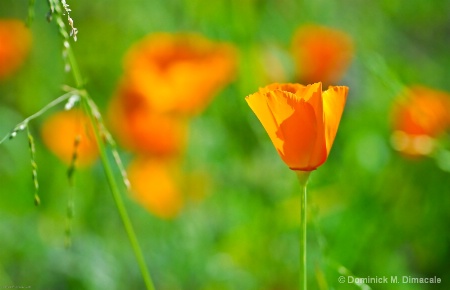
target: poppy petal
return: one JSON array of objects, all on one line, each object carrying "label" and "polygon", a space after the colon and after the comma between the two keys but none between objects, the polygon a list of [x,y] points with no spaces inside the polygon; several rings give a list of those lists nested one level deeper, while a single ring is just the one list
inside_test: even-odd
[{"label": "poppy petal", "polygon": [[274,83],[267,86],[263,88],[260,88],[260,92],[262,93],[266,93],[270,91],[279,90],[289,92],[295,94],[299,91],[305,88],[303,85],[294,83]]},{"label": "poppy petal", "polygon": [[[76,109],[71,109],[73,110],[59,112],[49,117],[43,124],[41,130],[41,134],[43,142],[49,149],[53,153],[65,163],[70,164],[76,149],[76,164],[81,167],[90,165],[95,162],[98,157],[98,151],[91,123],[88,117],[80,110]],[[78,144],[75,148],[75,139],[79,138]]]},{"label": "poppy petal", "polygon": [[344,108],[347,97],[348,91],[348,87],[342,86],[330,86],[327,91],[323,92],[323,104],[324,108],[325,128],[326,147],[329,154],[335,138]]},{"label": "poppy petal", "polygon": [[339,80],[345,72],[351,61],[353,54],[353,42],[349,35],[342,31],[327,27],[312,25],[307,25],[299,28],[294,35],[292,45],[292,51],[295,61],[297,76],[300,80],[307,83],[321,81],[327,84],[332,84]]},{"label": "poppy petal", "polygon": [[[292,114],[294,110],[298,110],[302,99],[312,106],[315,114],[316,124],[316,138],[310,141],[313,145],[313,150],[310,155],[310,164],[322,164],[325,160],[327,155],[324,129],[322,94],[322,85],[320,82],[315,84],[304,86],[299,85],[295,87],[290,84],[286,84],[297,90],[295,96],[287,92],[280,93],[280,91],[274,91],[274,94],[278,95],[278,104],[276,105],[272,101],[272,111],[282,120],[277,120],[277,124],[280,125],[282,121]],[[288,106],[280,104],[283,99]],[[298,126],[303,123],[298,123],[297,126]]]},{"label": "poppy petal", "polygon": [[309,104],[301,100],[296,106],[295,111],[279,125],[279,130],[278,134],[282,135],[284,142],[282,151],[279,150],[280,155],[286,164],[293,170],[312,170],[310,163],[310,156],[315,149],[315,145],[318,133],[317,130],[316,118],[314,108]]},{"label": "poppy petal", "polygon": [[148,36],[131,48],[126,57],[125,63],[126,77],[131,86],[146,98],[154,110],[163,113],[174,113],[184,115],[194,115],[200,113],[220,90],[234,78],[236,69],[237,57],[237,52],[231,44],[215,42],[195,34],[174,34],[159,33]]},{"label": "poppy petal", "polygon": [[278,126],[274,116],[271,111],[267,103],[266,97],[260,93],[256,93],[246,97],[246,100],[251,109],[254,111],[257,117],[260,121],[270,138],[276,148],[282,148],[282,141],[278,138],[276,134]]},{"label": "poppy petal", "polygon": [[303,91],[300,91],[296,94],[303,94],[303,97],[314,109],[316,119],[317,129],[317,133],[315,141],[314,149],[310,156],[309,164],[313,165],[318,164],[317,166],[322,164],[326,160],[327,156],[326,141],[325,134],[324,113],[323,109],[322,86],[321,82],[306,86]]},{"label": "poppy petal", "polygon": [[322,82],[306,86],[295,84],[283,84],[275,83],[260,89],[258,93],[247,97],[247,101],[254,112],[260,120],[270,137],[276,149],[283,160],[292,170],[307,171],[314,170],[325,162],[336,134],[348,91],[348,87],[330,87],[328,91],[322,93]]},{"label": "poppy petal", "polygon": [[176,169],[168,160],[162,159],[156,159],[138,158],[132,162],[128,170],[128,174],[132,189],[133,197],[150,212],[159,217],[165,219],[175,218],[182,208],[183,204],[183,198],[177,183],[176,173]]},{"label": "poppy petal", "polygon": [[278,126],[277,137],[284,141],[282,147],[276,147],[282,158],[291,168],[310,168],[309,160],[315,150],[315,146],[317,138],[317,120],[313,106],[297,96],[291,93],[278,90],[267,93],[267,102],[276,120]]},{"label": "poppy petal", "polygon": [[7,77],[21,66],[29,52],[32,40],[31,32],[22,21],[14,19],[0,19],[0,80]]}]

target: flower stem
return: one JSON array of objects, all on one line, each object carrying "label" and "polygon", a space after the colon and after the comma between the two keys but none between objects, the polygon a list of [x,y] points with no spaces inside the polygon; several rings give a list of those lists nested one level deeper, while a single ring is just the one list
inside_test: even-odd
[{"label": "flower stem", "polygon": [[81,100],[85,110],[87,113],[93,125],[94,123],[93,129],[99,149],[101,159],[108,183],[120,217],[122,221],[135,255],[143,278],[146,286],[147,290],[153,290],[155,289],[144,259],[142,251],[133,228],[131,221],[129,217],[118,187],[112,171],[112,167],[108,159],[103,139],[96,125],[97,121],[88,103],[88,96],[84,96]]},{"label": "flower stem", "polygon": [[299,243],[300,257],[299,261],[300,263],[299,290],[307,290],[307,269],[306,258],[307,250],[306,244],[307,230],[306,226],[307,222],[306,220],[307,198],[307,185],[310,173],[311,172],[305,171],[296,171],[296,173],[302,189],[300,201],[301,204],[300,215],[301,224],[300,229]]},{"label": "flower stem", "polygon": [[[155,290],[154,285],[145,262],[145,260],[130,219],[121,195],[113,173],[111,164],[108,158],[104,142],[106,137],[101,122],[97,109],[91,105],[92,100],[86,91],[82,89],[81,94],[81,102],[86,113],[91,121],[96,141],[99,149],[101,160],[105,173],[114,201],[135,255],[147,290]],[[75,80],[76,85],[80,90],[83,86],[83,81],[74,55],[71,47],[67,46],[68,60],[71,66],[72,73]]]}]

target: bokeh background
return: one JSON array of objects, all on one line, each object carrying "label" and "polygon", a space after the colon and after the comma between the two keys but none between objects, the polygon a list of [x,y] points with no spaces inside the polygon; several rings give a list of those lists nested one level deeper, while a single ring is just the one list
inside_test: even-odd
[{"label": "bokeh background", "polygon": [[[409,157],[391,147],[393,105],[404,87],[418,84],[449,93],[450,2],[446,1],[396,0],[374,1],[299,1],[225,0],[70,1],[71,15],[79,32],[77,42],[72,45],[89,92],[104,115],[124,73],[123,59],[130,47],[148,34],[156,32],[195,32],[213,40],[232,43],[239,53],[235,78],[216,95],[204,111],[190,119],[186,148],[177,164],[185,182],[178,187],[184,199],[181,210],[173,218],[162,218],[150,212],[121,188],[157,290],[195,289],[212,290],[228,289],[283,290],[297,289],[298,282],[299,186],[295,176],[280,159],[264,130],[243,98],[271,82],[296,82],[291,43],[296,30],[304,24],[318,24],[343,31],[354,41],[353,61],[337,83],[351,88],[334,146],[327,162],[312,174],[309,186],[308,239],[309,289],[361,289],[356,285],[337,282],[343,267],[358,277],[392,276],[437,277],[442,279],[441,284],[371,284],[372,289],[450,289],[450,209],[449,134],[440,136],[439,150],[428,156]],[[35,138],[41,205],[34,207],[29,148],[25,133],[0,145],[0,285],[28,285],[35,289],[144,289],[144,284],[109,190],[100,160],[76,171],[73,188],[67,180],[67,167],[42,142],[40,130],[47,117],[63,109],[60,105],[29,124]],[[46,22],[47,1],[36,1],[30,53],[21,68],[0,82],[0,134],[7,135],[16,124],[62,94],[61,84],[74,85],[71,73],[64,73],[63,44],[55,24]],[[27,20],[28,0],[1,0],[0,17]],[[72,197],[75,205],[70,248],[65,247],[68,202]],[[120,153],[126,165],[133,161],[134,153],[120,147]]]}]

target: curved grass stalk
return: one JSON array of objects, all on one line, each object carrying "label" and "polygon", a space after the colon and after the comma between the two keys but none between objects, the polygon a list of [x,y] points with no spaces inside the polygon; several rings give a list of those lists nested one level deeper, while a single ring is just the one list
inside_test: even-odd
[{"label": "curved grass stalk", "polygon": [[34,114],[28,117],[18,124],[15,127],[10,133],[3,137],[0,141],[0,145],[5,141],[8,139],[12,139],[16,136],[18,132],[22,131],[26,128],[27,128],[29,121],[30,121],[40,116],[46,112],[46,111],[63,102],[71,98],[72,96],[80,94],[81,93],[77,90],[73,90],[59,97],[51,102],[45,106],[40,110]]},{"label": "curved grass stalk", "polygon": [[[106,130],[101,119],[101,116],[89,95],[85,90],[81,90],[84,84],[76,59],[69,43],[69,37],[73,36],[75,41],[77,31],[73,24],[73,20],[68,16],[68,20],[72,31],[70,36],[66,30],[66,26],[62,18],[63,10],[58,2],[54,0],[49,0],[49,4],[51,11],[55,17],[56,22],[59,28],[60,33],[64,39],[64,47],[66,54],[66,59],[68,67],[72,72],[76,85],[80,90],[80,101],[93,126],[93,130],[100,154],[101,160],[110,189],[120,217],[122,221],[138,263],[143,279],[148,290],[155,290],[154,285],[146,265],[145,260],[123,200],[117,183],[113,173],[111,164],[108,158],[106,148],[104,141],[110,141],[110,135]],[[121,162],[117,162],[117,154],[113,154],[119,167],[122,171],[122,176],[126,177],[123,173],[121,166]],[[128,181],[126,178],[124,182],[128,187]],[[68,15],[67,6],[63,7]]]},{"label": "curved grass stalk", "polygon": [[88,116],[93,124],[94,124],[93,129],[98,146],[102,163],[109,186],[119,214],[129,239],[134,252],[145,283],[148,290],[154,290],[153,282],[150,276],[139,244],[130,219],[128,214],[112,171],[112,167],[108,159],[106,149],[103,140],[103,135],[95,125],[98,121],[89,103],[90,97],[86,94],[81,98],[81,102]]}]

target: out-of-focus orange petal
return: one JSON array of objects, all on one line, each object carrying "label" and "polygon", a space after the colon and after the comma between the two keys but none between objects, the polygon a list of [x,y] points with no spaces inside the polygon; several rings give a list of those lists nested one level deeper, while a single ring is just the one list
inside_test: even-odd
[{"label": "out-of-focus orange petal", "polygon": [[236,50],[230,44],[216,43],[194,34],[167,34],[161,33],[148,36],[131,49],[126,58],[125,67],[128,80],[134,88],[147,98],[154,110],[161,112],[174,112],[189,115],[197,114],[204,109],[214,95],[234,77],[237,63]]},{"label": "out-of-focus orange petal", "polygon": [[176,169],[171,163],[166,160],[150,159],[141,158],[132,162],[128,169],[128,174],[134,198],[146,208],[150,212],[161,218],[168,219],[175,217],[181,209],[183,204],[183,199],[177,184]]},{"label": "out-of-focus orange petal", "polygon": [[299,28],[296,32],[293,39],[292,48],[293,54],[296,61],[297,72],[299,80],[306,83],[313,83],[321,81],[326,84],[331,84],[336,82],[340,79],[350,63],[353,53],[353,43],[350,37],[345,33],[335,29],[314,25],[307,25]]},{"label": "out-of-focus orange petal", "polygon": [[156,155],[169,155],[178,154],[185,148],[188,130],[187,121],[162,114],[154,113],[147,113],[135,114],[134,116],[130,116],[130,125],[129,123],[130,134],[134,137],[136,149],[142,152],[152,153]]},{"label": "out-of-focus orange petal", "polygon": [[31,43],[31,33],[22,21],[11,19],[0,20],[0,79],[6,77],[20,67],[29,51]]},{"label": "out-of-focus orange petal", "polygon": [[335,139],[335,138],[344,108],[346,101],[348,93],[348,87],[342,86],[331,86],[322,94],[323,98],[324,113],[325,125],[325,130],[326,146],[328,155]]},{"label": "out-of-focus orange petal", "polygon": [[117,95],[113,99],[110,104],[109,111],[109,118],[113,131],[117,136],[121,144],[125,147],[133,151],[149,154],[164,155],[178,154],[182,151],[186,143],[188,129],[186,120],[182,117],[156,112],[151,108],[145,97],[125,85],[120,88]]},{"label": "out-of-focus orange petal", "polygon": [[409,156],[419,156],[431,154],[435,147],[435,139],[450,128],[450,94],[444,92],[421,86],[412,86],[401,93],[393,108],[393,132],[391,140],[394,148]]},{"label": "out-of-focus orange petal", "polygon": [[403,92],[399,98],[401,101],[397,103],[394,109],[394,129],[399,130],[411,135],[427,135],[433,137],[435,137],[440,134],[448,128],[450,124],[450,95],[446,93],[421,86],[413,86],[404,92]]},{"label": "out-of-focus orange petal", "polygon": [[[96,144],[93,130],[89,118],[81,111],[73,108],[72,110],[59,112],[48,118],[44,123],[41,129],[41,134],[44,144],[60,159],[67,164],[71,163],[75,149],[77,155],[76,160],[76,164],[80,166],[86,166],[92,164],[98,157],[98,148]],[[79,138],[79,143],[75,148],[75,142],[76,138]]]}]

